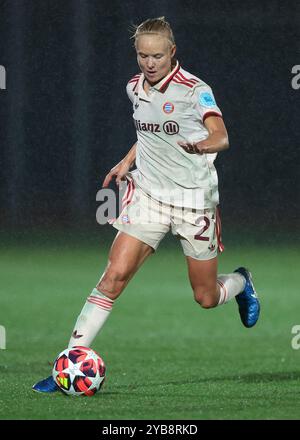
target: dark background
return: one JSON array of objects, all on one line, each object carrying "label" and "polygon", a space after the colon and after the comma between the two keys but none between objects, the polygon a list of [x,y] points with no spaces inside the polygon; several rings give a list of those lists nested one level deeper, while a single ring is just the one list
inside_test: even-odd
[{"label": "dark background", "polygon": [[125,155],[136,139],[131,116],[131,106],[125,90],[127,81],[139,71],[129,29],[147,18],[164,15],[173,28],[178,49],[177,56],[183,68],[197,75],[212,87],[229,133],[231,149],[219,155],[216,164],[219,175],[223,228],[241,228],[247,234],[254,230],[271,231],[275,241],[279,233],[294,239],[299,208],[299,163],[300,129],[299,111],[300,91],[291,87],[292,67],[300,62],[300,3],[296,1],[167,1],[63,0],[12,0],[0,2],[0,64],[5,66],[7,73],[7,90],[0,90],[0,231],[18,235],[21,231],[46,230],[56,228],[94,232],[102,231],[95,218],[98,205],[95,198],[104,177],[111,167]]}]

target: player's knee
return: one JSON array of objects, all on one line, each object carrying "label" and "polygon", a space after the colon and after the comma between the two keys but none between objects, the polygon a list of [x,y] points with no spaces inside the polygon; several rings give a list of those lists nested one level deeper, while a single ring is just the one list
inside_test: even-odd
[{"label": "player's knee", "polygon": [[96,287],[100,291],[102,292],[110,298],[114,300],[120,295],[126,286],[129,280],[129,276],[124,271],[113,269],[109,269],[104,273]]},{"label": "player's knee", "polygon": [[214,296],[210,294],[210,292],[204,289],[195,289],[194,292],[194,298],[197,303],[201,305],[202,308],[207,309],[213,308],[217,306],[216,300]]}]

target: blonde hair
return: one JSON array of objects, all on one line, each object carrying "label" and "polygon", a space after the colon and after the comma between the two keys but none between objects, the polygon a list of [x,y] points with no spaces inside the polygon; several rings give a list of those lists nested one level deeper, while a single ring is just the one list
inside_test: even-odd
[{"label": "blonde hair", "polygon": [[133,27],[133,34],[131,38],[134,39],[134,45],[136,45],[137,38],[141,35],[149,34],[164,35],[169,41],[172,46],[175,45],[175,41],[173,33],[170,24],[166,21],[164,16],[156,18],[148,19],[140,24]]}]

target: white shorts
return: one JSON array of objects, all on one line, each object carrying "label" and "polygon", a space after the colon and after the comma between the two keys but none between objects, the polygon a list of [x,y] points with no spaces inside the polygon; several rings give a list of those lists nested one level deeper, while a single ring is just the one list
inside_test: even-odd
[{"label": "white shorts", "polygon": [[218,251],[222,252],[224,247],[221,241],[221,224],[218,207],[211,209],[205,209],[199,210],[188,208],[183,208],[165,204],[153,199],[148,195],[130,179],[128,186],[122,201],[122,209],[119,217],[110,222],[115,228],[132,236],[151,246],[155,251],[158,247],[160,242],[170,229],[173,235],[177,237],[180,241],[185,255],[200,260],[208,260],[217,256]]}]

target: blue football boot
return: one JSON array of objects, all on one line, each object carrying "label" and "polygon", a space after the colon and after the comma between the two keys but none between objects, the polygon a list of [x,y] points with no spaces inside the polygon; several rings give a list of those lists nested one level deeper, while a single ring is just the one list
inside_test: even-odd
[{"label": "blue football boot", "polygon": [[245,278],[246,282],[244,290],[239,294],[235,298],[238,304],[241,320],[245,327],[249,328],[254,326],[258,320],[260,312],[260,304],[252,281],[252,277],[250,272],[246,269],[244,267],[240,267],[234,271],[240,274]]},{"label": "blue football boot", "polygon": [[33,391],[39,392],[42,393],[50,393],[55,392],[59,390],[59,388],[53,379],[52,375],[47,378],[38,382],[32,387]]}]

